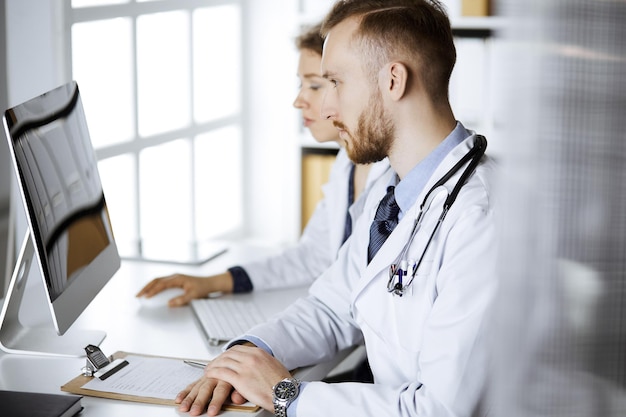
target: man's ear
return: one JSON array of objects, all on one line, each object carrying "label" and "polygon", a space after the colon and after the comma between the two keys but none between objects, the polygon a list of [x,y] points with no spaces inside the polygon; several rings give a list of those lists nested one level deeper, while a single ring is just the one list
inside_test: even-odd
[{"label": "man's ear", "polygon": [[391,62],[386,68],[386,75],[385,87],[391,99],[397,101],[401,99],[407,93],[409,70],[404,64],[397,62]]}]

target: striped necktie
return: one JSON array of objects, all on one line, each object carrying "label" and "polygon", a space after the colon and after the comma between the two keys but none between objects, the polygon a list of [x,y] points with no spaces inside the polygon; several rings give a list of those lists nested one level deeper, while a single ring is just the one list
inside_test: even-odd
[{"label": "striped necktie", "polygon": [[370,238],[368,250],[368,263],[371,261],[398,223],[398,215],[400,210],[395,200],[394,191],[395,187],[390,185],[387,189],[387,193],[380,202],[376,212],[375,217],[370,229]]}]

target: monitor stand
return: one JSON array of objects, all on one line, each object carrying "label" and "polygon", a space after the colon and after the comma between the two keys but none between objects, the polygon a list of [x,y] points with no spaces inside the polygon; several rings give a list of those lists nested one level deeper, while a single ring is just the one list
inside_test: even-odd
[{"label": "monitor stand", "polygon": [[34,244],[28,231],[22,245],[3,304],[0,319],[0,349],[8,353],[26,354],[52,356],[80,357],[85,356],[84,347],[90,344],[98,346],[107,334],[103,331],[76,329],[71,328],[61,336],[57,333],[50,319],[50,326],[29,326],[22,324],[19,318],[19,312],[25,291],[28,276],[34,256]]}]

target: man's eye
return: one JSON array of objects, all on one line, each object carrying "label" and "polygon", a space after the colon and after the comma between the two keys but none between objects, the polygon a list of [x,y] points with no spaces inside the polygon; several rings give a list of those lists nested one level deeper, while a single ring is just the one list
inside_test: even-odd
[{"label": "man's eye", "polygon": [[312,84],[308,87],[312,90],[316,91],[322,88],[323,86],[319,84]]}]

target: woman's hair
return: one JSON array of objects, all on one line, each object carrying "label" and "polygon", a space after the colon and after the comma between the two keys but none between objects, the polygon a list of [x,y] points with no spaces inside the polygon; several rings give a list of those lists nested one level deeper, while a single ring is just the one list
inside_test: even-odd
[{"label": "woman's hair", "polygon": [[456,52],[450,22],[444,8],[438,0],[339,0],[322,23],[321,36],[325,37],[332,28],[349,18],[356,18],[359,22],[359,27],[352,42],[365,59],[365,69],[371,78],[375,80],[381,67],[388,62],[399,61],[407,65],[414,76],[418,77],[429,95],[434,102],[448,101],[448,89],[450,78],[456,59]]},{"label": "woman's hair", "polygon": [[296,46],[299,50],[306,49],[318,53],[321,57],[322,53],[324,40],[321,35],[320,31],[321,27],[321,23],[306,28],[302,32],[296,39]]}]

